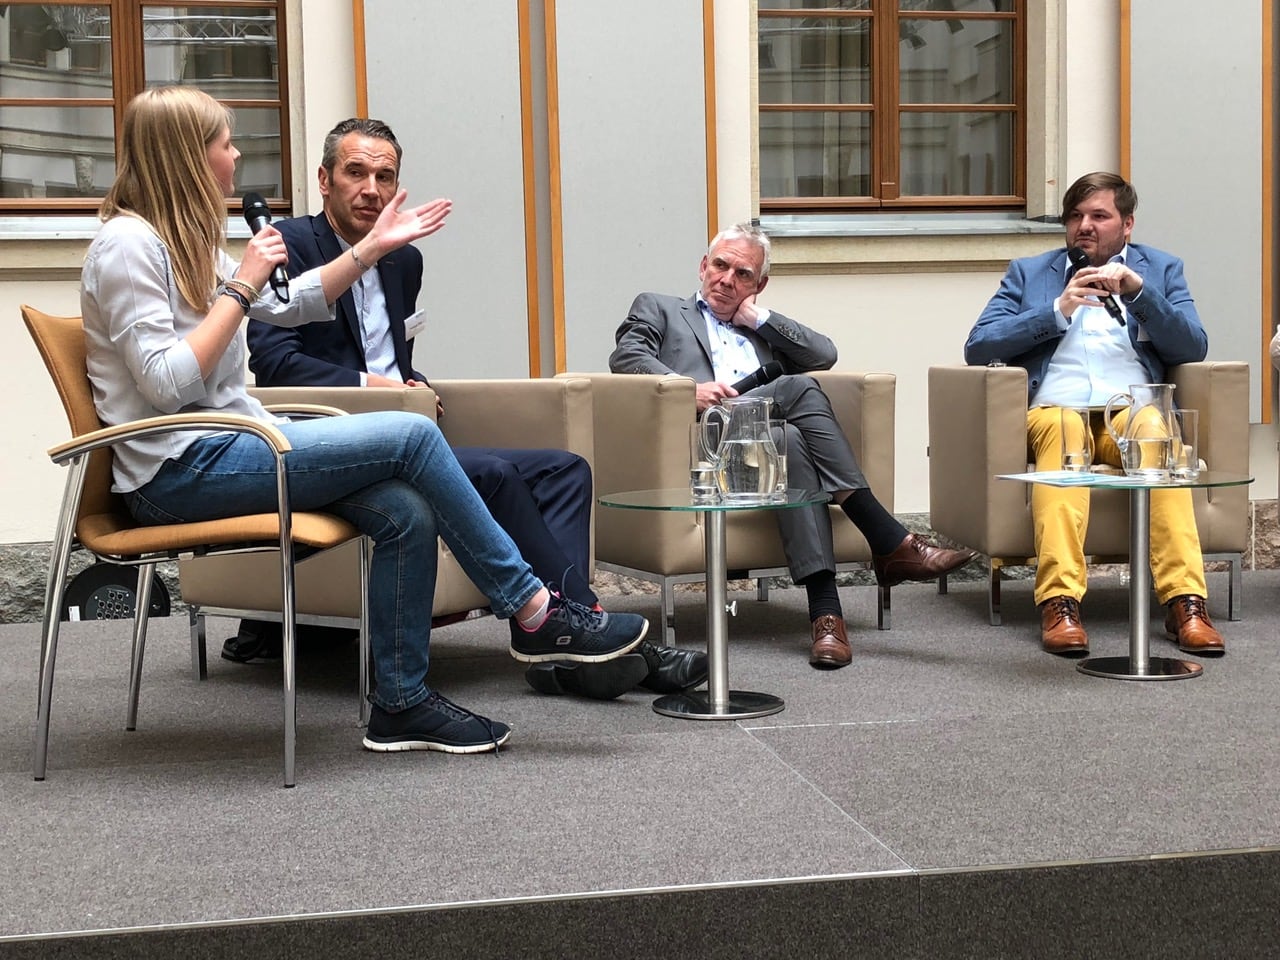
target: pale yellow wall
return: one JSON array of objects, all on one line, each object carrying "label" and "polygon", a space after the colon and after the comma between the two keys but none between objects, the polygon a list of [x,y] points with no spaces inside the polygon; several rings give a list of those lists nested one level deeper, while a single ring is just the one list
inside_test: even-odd
[{"label": "pale yellow wall", "polygon": [[[1054,245],[1056,237],[991,239],[980,243],[926,239],[898,244],[884,257],[858,248],[845,274],[788,264],[775,274],[764,301],[829,333],[838,343],[843,368],[892,370],[898,377],[896,510],[919,513],[928,507],[925,382],[929,364],[958,362],[966,330],[998,282],[1004,260]],[[35,244],[29,239],[0,239],[0,382],[6,385],[0,441],[5,496],[0,499],[0,543],[49,541],[64,475],[43,456],[46,447],[66,437],[67,428],[49,383],[20,322],[17,305],[28,301],[52,312],[78,313],[76,270],[89,233],[83,228],[79,235]],[[1114,168],[1118,161],[1116,57],[1102,53],[1114,49],[1118,0],[1046,0],[1056,49],[1089,50],[1062,72],[1060,95],[1050,98],[1043,124],[1058,135],[1046,168],[1068,179],[1094,168]],[[314,182],[321,139],[334,122],[356,111],[350,0],[306,0],[306,20],[294,0],[290,65],[294,88],[295,201],[312,211],[320,208]],[[716,7],[719,214],[722,224],[751,216],[751,75],[753,56],[749,5],[738,0],[717,0]],[[1276,429],[1255,425],[1251,439],[1257,482],[1251,490],[1254,499],[1276,496]],[[910,272],[911,260],[931,260],[928,272]],[[888,262],[883,268],[864,265],[873,258]]]},{"label": "pale yellow wall", "polygon": [[[53,237],[36,242],[30,235],[17,239],[0,224],[0,381],[6,388],[0,403],[0,462],[3,466],[3,495],[0,499],[0,544],[50,541],[65,474],[44,455],[48,447],[67,438],[68,428],[52,386],[20,320],[19,305],[26,302],[52,313],[79,314],[77,271],[94,225],[90,221],[41,232]],[[301,16],[302,0],[291,0],[290,75],[296,97],[290,119],[297,153],[294,160],[295,203],[316,211],[321,204],[314,180],[324,134],[335,122],[356,112],[351,0],[306,0],[306,20]]]}]

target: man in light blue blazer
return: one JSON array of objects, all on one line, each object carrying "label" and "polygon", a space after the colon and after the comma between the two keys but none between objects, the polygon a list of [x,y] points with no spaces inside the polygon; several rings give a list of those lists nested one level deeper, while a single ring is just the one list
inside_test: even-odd
[{"label": "man in light blue blazer", "polygon": [[[1063,407],[1101,407],[1112,394],[1127,392],[1129,383],[1163,383],[1167,366],[1204,360],[1208,341],[1184,277],[1182,260],[1157,249],[1129,242],[1137,200],[1133,187],[1116,174],[1099,172],[1082,176],[1064,194],[1062,215],[1068,246],[1034,257],[1015,260],[969,334],[964,354],[967,364],[1005,363],[1025,367],[1028,375],[1028,448],[1038,470],[1058,470],[1061,465]],[[1089,650],[1079,606],[1088,582],[1082,546],[1088,521],[1089,490],[1032,486],[1032,508],[1037,556],[1035,599],[1041,611],[1041,643],[1050,654],[1081,656]],[[1167,605],[1166,636],[1186,652],[1221,655],[1225,644],[1206,613],[1204,568],[1189,490],[1156,490],[1150,498],[1151,563],[1158,600]],[[1097,415],[1091,418],[1096,460],[1120,467],[1120,453]]]},{"label": "man in light blue blazer", "polygon": [[[958,568],[975,556],[973,551],[941,548],[908,531],[876,500],[819,384],[805,373],[832,368],[838,355],[832,339],[755,302],[768,282],[770,240],[757,226],[744,223],[724,230],[714,238],[700,265],[701,290],[689,298],[649,293],[639,294],[616,334],[616,348],[609,360],[613,373],[676,374],[695,379],[697,415],[724,398],[738,395],[731,385],[770,361],[780,362],[784,374],[772,383],[748,391],[753,396],[767,396],[774,401],[774,415],[787,421],[788,483],[795,488],[827,491],[870,544],[877,581],[888,588],[908,580],[927,581]],[[824,506],[775,512],[791,575],[807,591],[811,632],[810,665],[822,669],[836,669],[851,663],[851,651],[836,584],[830,511]]]}]

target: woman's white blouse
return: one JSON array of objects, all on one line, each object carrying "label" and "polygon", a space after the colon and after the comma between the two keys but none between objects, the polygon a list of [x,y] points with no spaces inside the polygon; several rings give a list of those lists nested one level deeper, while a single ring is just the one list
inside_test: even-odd
[{"label": "woman's white blouse", "polygon": [[[249,396],[245,388],[247,345],[242,326],[208,377],[202,379],[197,361],[185,339],[205,317],[205,312],[192,309],[179,295],[166,246],[143,220],[125,214],[104,223],[89,248],[82,271],[81,306],[86,338],[88,372],[99,419],[108,426],[166,414],[209,410],[274,420],[258,401]],[[127,492],[141,488],[155,475],[164,461],[181,455],[193,441],[218,431],[191,431],[128,441],[114,446],[114,491]],[[281,303],[268,288],[249,312],[252,318],[285,327],[334,319],[334,309],[325,302],[317,268],[290,280],[290,303]],[[220,249],[216,251],[218,275],[232,277],[239,265]]]}]

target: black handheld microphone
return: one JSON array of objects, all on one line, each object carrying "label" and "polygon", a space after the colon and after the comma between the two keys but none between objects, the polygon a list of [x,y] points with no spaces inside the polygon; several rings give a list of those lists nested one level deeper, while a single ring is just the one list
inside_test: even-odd
[{"label": "black handheld microphone", "polygon": [[773,381],[782,375],[783,371],[781,363],[777,361],[770,361],[730,386],[740,394]]},{"label": "black handheld microphone", "polygon": [[[263,197],[255,192],[248,192],[243,197],[244,217],[251,231],[256,234],[271,223],[271,214]],[[273,268],[269,280],[271,286],[280,302],[289,303],[288,275],[284,265],[278,265]]]},{"label": "black handheld microphone", "polygon": [[[1098,295],[1099,300],[1110,316],[1123,326],[1125,322],[1124,314],[1109,291]],[[1080,247],[1073,247],[1067,251],[1069,260],[1077,270],[1091,265],[1087,254]]]}]

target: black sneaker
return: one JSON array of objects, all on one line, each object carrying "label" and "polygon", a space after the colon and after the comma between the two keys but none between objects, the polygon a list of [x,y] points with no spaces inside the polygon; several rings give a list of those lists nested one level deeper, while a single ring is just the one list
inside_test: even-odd
[{"label": "black sneaker", "polygon": [[640,653],[630,653],[600,664],[585,664],[565,662],[534,663],[526,669],[525,677],[530,686],[539,693],[550,695],[562,695],[570,693],[597,700],[612,700],[631,690],[649,674],[649,663]]},{"label": "black sneaker", "polygon": [[509,738],[511,730],[508,725],[475,714],[457,705],[438,693],[432,692],[425,700],[404,711],[391,713],[374,704],[363,746],[371,751],[386,752],[417,750],[430,750],[461,754],[494,751]]},{"label": "black sneaker", "polygon": [[638,645],[647,633],[648,622],[644,617],[634,614],[597,611],[561,595],[549,585],[551,596],[548,613],[544,621],[537,629],[530,631],[522,627],[514,616],[510,619],[511,653],[516,659],[526,662],[565,660],[587,663],[603,662],[628,653]]}]

